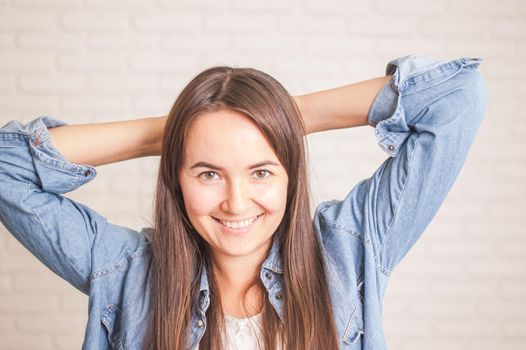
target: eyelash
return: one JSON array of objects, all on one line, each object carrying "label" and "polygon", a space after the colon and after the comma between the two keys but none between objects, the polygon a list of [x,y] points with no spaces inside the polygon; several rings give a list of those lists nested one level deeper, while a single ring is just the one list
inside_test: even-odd
[{"label": "eyelash", "polygon": [[[264,180],[273,175],[272,172],[269,171],[264,169],[259,169],[261,170],[257,170],[253,173],[261,172],[265,172],[269,175],[263,178],[256,178],[259,180]],[[198,177],[202,178],[203,175],[203,174],[207,174],[211,173],[218,174],[214,171],[206,171],[199,174]],[[212,181],[212,179],[207,179],[203,178],[206,181]]]}]

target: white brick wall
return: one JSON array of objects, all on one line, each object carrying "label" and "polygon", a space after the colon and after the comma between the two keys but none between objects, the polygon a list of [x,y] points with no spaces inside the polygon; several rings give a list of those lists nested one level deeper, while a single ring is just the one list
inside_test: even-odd
[{"label": "white brick wall", "polygon": [[[256,67],[278,78],[295,95],[381,76],[389,59],[416,52],[440,59],[483,56],[487,61],[478,68],[488,82],[489,98],[488,113],[457,182],[433,222],[393,274],[384,303],[384,326],[390,350],[452,349],[469,350],[502,349],[525,349],[526,337],[526,158],[525,154],[526,116],[521,102],[526,98],[526,1],[516,0],[436,0],[315,1],[167,0],[150,1],[0,0],[0,125],[12,119],[27,121],[46,113],[73,123],[101,122],[167,114],[181,88],[202,69],[219,64]],[[82,343],[87,311],[87,298],[49,271],[31,255],[0,226],[0,349],[79,349]],[[326,132],[309,136],[314,202],[343,197],[360,180],[370,175],[386,157],[377,144],[371,127]],[[113,222],[136,228],[149,225],[157,159],[153,157],[98,167],[98,178],[67,196],[99,210]]]}]

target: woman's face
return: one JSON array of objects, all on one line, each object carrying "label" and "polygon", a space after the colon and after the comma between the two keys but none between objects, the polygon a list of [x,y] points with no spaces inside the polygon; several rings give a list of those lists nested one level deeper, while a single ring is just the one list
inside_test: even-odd
[{"label": "woman's face", "polygon": [[180,172],[180,181],[185,205],[190,221],[199,234],[209,243],[215,257],[254,256],[261,257],[270,245],[272,236],[282,220],[286,205],[288,176],[265,137],[254,122],[244,115],[236,111],[224,110],[204,113],[194,120],[188,133],[185,148],[184,162]]}]

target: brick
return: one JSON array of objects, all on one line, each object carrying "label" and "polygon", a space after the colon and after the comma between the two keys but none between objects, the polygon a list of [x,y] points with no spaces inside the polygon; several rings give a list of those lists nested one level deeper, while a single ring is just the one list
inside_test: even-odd
[{"label": "brick", "polygon": [[412,300],[419,297],[423,297],[428,294],[430,285],[429,281],[422,280],[418,283],[414,283],[414,279],[397,276],[400,277],[391,281],[386,295],[390,298],[395,298],[399,300],[408,299]]},{"label": "brick", "polygon": [[5,273],[18,273],[22,271],[31,272],[42,272],[43,270],[42,263],[27,250],[22,254],[12,254],[5,252],[0,255],[0,271],[3,271]]},{"label": "brick", "polygon": [[[508,125],[499,124],[495,125],[491,125],[491,127],[487,127],[485,126],[481,128],[477,136],[480,143],[497,142],[505,142],[510,139],[513,135],[513,125]],[[488,168],[492,164],[487,164]]]},{"label": "brick", "polygon": [[413,339],[405,339],[402,343],[402,347],[399,349],[408,350],[417,350],[421,349],[432,350],[455,349],[459,350],[464,349],[467,344],[468,344],[469,340],[460,338],[460,337],[445,339],[437,339],[434,336],[431,344],[429,338],[415,338]]},{"label": "brick", "polygon": [[482,338],[474,338],[470,340],[470,345],[465,349],[470,350],[492,350],[496,349],[517,350],[524,350],[524,340],[518,340],[502,339],[502,336],[495,339],[489,339],[486,337]]},{"label": "brick", "polygon": [[438,259],[465,260],[471,260],[475,258],[483,259],[494,255],[494,247],[492,241],[475,241],[456,238],[453,245],[451,241],[435,242],[430,248],[430,256],[435,257]]},{"label": "brick", "polygon": [[286,52],[297,52],[301,50],[301,45],[297,38],[283,37],[273,37],[266,35],[268,36],[251,36],[234,38],[231,47],[233,53],[237,53],[245,55],[279,55],[281,52],[282,56]]},{"label": "brick", "polygon": [[526,264],[526,237],[521,240],[513,240],[499,241],[497,248],[497,252],[499,256],[505,256],[509,258],[522,258]]},{"label": "brick", "polygon": [[169,11],[173,11],[177,13],[193,13],[193,12],[201,14],[206,13],[214,14],[223,13],[227,10],[227,5],[226,7],[225,1],[209,0],[194,1],[192,0],[180,0],[176,1],[168,0],[156,0],[155,3],[156,7],[160,9],[162,12]]},{"label": "brick", "polygon": [[55,335],[54,339],[55,350],[67,350],[79,348],[83,344],[84,334],[84,329],[78,329],[73,332],[67,335]]},{"label": "brick", "polygon": [[371,54],[374,50],[375,45],[371,40],[356,38],[351,41],[346,39],[343,35],[339,36],[333,36],[322,35],[318,36],[311,36],[306,40],[303,41],[304,53],[310,57],[318,57],[322,58],[333,57],[341,57],[343,61],[346,61],[348,56],[357,55],[364,55]]},{"label": "brick", "polygon": [[424,37],[430,38],[447,37],[448,39],[453,38],[461,38],[465,39],[486,37],[489,31],[485,22],[478,19],[468,20],[464,18],[447,18],[447,25],[444,25],[444,18],[436,19],[427,19],[427,18],[419,22],[417,33]]},{"label": "brick", "polygon": [[59,303],[59,312],[66,314],[71,314],[86,315],[87,318],[88,308],[88,297],[79,291],[75,289],[70,289],[69,293],[62,293]]},{"label": "brick", "polygon": [[[166,77],[161,79],[161,93],[153,94],[145,93],[135,98],[132,103],[132,111],[134,115],[167,115],[177,95],[182,87],[178,88],[174,82],[172,85],[165,82]],[[180,81],[176,83],[181,84],[184,84]]]},{"label": "brick", "polygon": [[351,17],[347,19],[346,28],[346,34],[353,37],[366,38],[388,38],[411,37],[415,37],[415,34],[417,22],[413,19],[391,17],[387,18],[380,16],[364,16],[359,18]]},{"label": "brick", "polygon": [[6,315],[2,315],[2,317],[0,317],[0,337],[3,333],[5,335],[12,334],[16,332],[14,317],[7,317]]},{"label": "brick", "polygon": [[497,289],[500,283],[497,277],[491,279],[487,278],[481,279],[474,278],[463,275],[453,278],[433,278],[430,289],[430,295],[435,296],[441,299],[464,300],[478,300],[485,299],[497,296]]},{"label": "brick", "polygon": [[500,283],[499,288],[499,294],[502,298],[507,299],[522,299],[526,293],[526,281],[517,280],[515,281],[509,280],[505,280]]},{"label": "brick", "polygon": [[471,275],[480,278],[484,277],[489,278],[518,278],[516,279],[526,278],[526,272],[524,269],[524,261],[508,261],[504,260],[502,261],[472,261],[468,263],[468,270]]},{"label": "brick", "polygon": [[0,312],[10,315],[15,315],[19,317],[22,315],[28,315],[40,313],[43,314],[47,314],[57,309],[58,303],[58,295],[38,295],[38,298],[35,298],[36,293],[23,293],[17,292],[16,294],[12,293],[3,293],[3,295],[0,299]]},{"label": "brick", "polygon": [[32,54],[26,53],[0,53],[0,62],[3,62],[0,66],[0,72],[6,72],[11,73],[21,71],[25,73],[30,72],[49,72],[54,70],[55,57],[51,54],[42,54],[36,53]]},{"label": "brick", "polygon": [[53,13],[42,13],[38,11],[24,12],[7,10],[0,12],[0,32],[6,33],[7,32],[18,32],[16,33],[26,32],[43,31],[56,29],[58,25],[58,15]]},{"label": "brick", "polygon": [[15,34],[9,33],[0,33],[0,49],[10,49],[14,46],[15,38]]},{"label": "brick", "polygon": [[434,276],[438,278],[446,277],[457,278],[466,274],[466,262],[458,261],[453,262],[441,260],[427,260],[423,261],[419,264],[406,264],[407,258],[405,262],[403,259],[397,270],[396,273],[414,280],[422,277],[427,278],[430,276]]},{"label": "brick", "polygon": [[[279,76],[287,76],[288,78],[301,77],[306,75],[310,77],[316,77],[328,79],[334,78],[338,73],[331,67],[326,58],[325,60],[320,59],[296,57],[297,58],[292,57],[291,59],[283,60],[276,63],[275,72],[267,72],[280,81],[284,81]],[[286,81],[282,83],[286,85]]]},{"label": "brick", "polygon": [[82,9],[82,1],[76,0],[13,0],[11,7],[18,10],[38,10],[39,12],[54,11],[60,11],[78,9]]},{"label": "brick", "polygon": [[485,67],[484,66],[485,78],[490,81],[515,81],[523,79],[526,75],[526,70],[522,69],[517,69],[521,64],[516,56],[512,56],[507,58],[489,60],[484,63]]},{"label": "brick", "polygon": [[467,317],[471,316],[476,317],[477,306],[478,302],[467,300],[460,300],[456,301],[448,300],[433,300],[433,302],[423,299],[425,300],[416,300],[410,303],[408,310],[411,314],[427,316],[435,318],[444,317],[458,317],[462,316]]},{"label": "brick", "polygon": [[466,0],[460,1],[448,0],[445,4],[445,8],[448,14],[458,15],[462,15],[463,18],[468,17],[477,17],[479,18],[484,15],[494,17],[500,16],[515,15],[516,13],[516,4],[512,1],[484,1],[482,2],[474,0]]},{"label": "brick", "polygon": [[[395,57],[399,57],[407,55],[411,52],[415,52],[413,48],[418,48],[418,52],[426,55],[430,57],[438,57],[444,54],[443,44],[439,42],[417,37],[404,35],[399,37],[379,38],[375,38],[374,42],[370,42],[375,48],[374,52],[378,55],[385,57],[384,64],[378,66],[379,72],[378,74],[385,75],[385,70],[386,62]],[[355,37],[350,43],[354,46]]]},{"label": "brick", "polygon": [[229,0],[228,3],[229,12],[236,14],[253,14],[270,13],[289,14],[295,11],[301,5],[299,0],[289,1],[272,0],[268,0],[263,2],[255,1],[233,0]]},{"label": "brick", "polygon": [[486,318],[474,317],[472,318],[467,318],[463,319],[459,318],[444,320],[438,320],[435,324],[434,330],[436,335],[443,337],[461,337],[465,338],[467,337],[471,338],[476,337],[496,337],[498,333],[498,320]]},{"label": "brick", "polygon": [[110,33],[121,32],[129,28],[128,16],[125,14],[108,14],[101,12],[85,12],[81,14],[71,13],[62,15],[61,23],[65,30],[73,32],[87,32],[91,33],[96,32],[108,32]]},{"label": "brick", "polygon": [[5,292],[3,291],[8,291],[12,289],[12,283],[11,276],[10,276],[7,274],[1,274],[0,277],[0,291]]},{"label": "brick", "polygon": [[122,114],[127,113],[126,109],[131,103],[131,96],[99,96],[91,95],[89,96],[77,96],[63,97],[61,103],[61,113],[67,114],[68,113],[76,113],[81,114],[76,117],[81,117],[82,113],[87,116],[91,117],[95,117],[92,113],[102,112],[107,113],[113,112]]},{"label": "brick", "polygon": [[496,20],[492,21],[491,26],[491,31],[492,37],[502,40],[513,40],[522,39],[526,38],[526,23],[521,19],[505,19],[501,20]]},{"label": "brick", "polygon": [[374,2],[362,1],[331,0],[329,7],[327,2],[322,2],[314,0],[305,0],[303,3],[303,10],[306,14],[318,16],[319,15],[326,16],[331,15],[336,16],[340,16],[343,14],[352,14],[352,16],[357,16],[373,12]]},{"label": "brick", "polygon": [[514,239],[519,238],[523,238],[525,233],[525,220],[518,217],[513,220],[507,219],[493,218],[490,220],[483,220],[467,222],[466,225],[466,235],[475,238],[487,238],[494,239],[495,243],[499,239],[510,238]]},{"label": "brick", "polygon": [[14,91],[16,88],[16,75],[14,74],[0,74],[0,93],[10,91]]},{"label": "brick", "polygon": [[488,303],[484,303],[479,306],[479,311],[481,315],[498,316],[506,317],[509,319],[513,317],[514,318],[517,316],[524,318],[526,315],[526,302],[523,300],[515,300],[511,301],[497,300],[494,302]]},{"label": "brick", "polygon": [[268,34],[274,26],[273,17],[269,16],[248,15],[242,17],[226,14],[219,17],[212,16],[203,18],[203,28],[206,33],[217,34],[236,34],[243,33],[243,35]]},{"label": "brick", "polygon": [[188,75],[189,71],[195,71],[195,61],[197,57],[196,55],[177,54],[157,54],[154,53],[150,54],[135,54],[130,56],[130,70],[133,72],[150,75],[156,73],[168,73],[172,74],[175,73]]},{"label": "brick", "polygon": [[386,302],[384,304],[383,310],[384,317],[390,319],[406,312],[408,308],[410,301],[409,299],[401,299],[391,296],[389,290],[385,297]]},{"label": "brick", "polygon": [[198,24],[201,20],[201,16],[189,14],[183,15],[161,15],[158,14],[149,16],[151,15],[131,16],[131,23],[136,30],[149,33],[176,33],[182,35],[198,32],[199,28]]},{"label": "brick", "polygon": [[21,274],[14,276],[13,286],[13,290],[22,292],[23,293],[32,292],[39,293],[48,293],[53,294],[58,292],[71,290],[72,286],[56,274],[52,273],[48,273],[44,274],[27,274],[23,275]]},{"label": "brick", "polygon": [[222,37],[218,36],[209,36],[196,34],[191,36],[183,36],[179,34],[169,34],[161,37],[159,41],[159,50],[162,52],[179,52],[204,54],[213,53],[223,50],[229,46],[231,39],[226,36]]},{"label": "brick", "polygon": [[483,40],[483,38],[468,40],[460,40],[457,38],[452,38],[444,42],[445,51],[452,57],[465,57],[468,53],[470,57],[483,57],[486,61],[480,67],[481,70],[487,61],[496,58],[502,59],[510,57],[511,55],[515,55],[515,45],[511,42],[493,42],[488,46],[488,40]]},{"label": "brick", "polygon": [[395,17],[420,17],[424,18],[441,16],[444,12],[444,5],[442,1],[435,1],[423,2],[416,0],[401,0],[394,2],[387,0],[378,0],[374,2],[374,10],[375,14],[387,15]]},{"label": "brick", "polygon": [[[465,221],[472,218],[477,219],[487,213],[487,204],[464,197],[456,202],[451,201],[449,197],[448,197],[437,213],[436,220],[440,220],[441,223],[451,220]],[[460,229],[461,226],[458,222],[456,228],[450,226],[451,229],[456,230]],[[455,184],[456,188],[462,187],[460,181]],[[458,210],[459,206],[462,206],[462,211]],[[465,185],[469,187],[469,184]]]},{"label": "brick", "polygon": [[14,334],[4,335],[0,335],[0,344],[5,344],[4,350],[27,350],[31,349],[48,350],[53,350],[52,335],[35,335],[20,333],[16,333]]},{"label": "brick", "polygon": [[22,92],[28,93],[47,94],[54,94],[58,93],[65,94],[69,94],[84,90],[86,85],[86,80],[84,77],[67,74],[52,74],[54,75],[46,74],[22,74],[19,79],[20,88]]},{"label": "brick", "polygon": [[104,53],[98,54],[94,53],[94,54],[85,55],[71,54],[63,54],[58,57],[58,67],[61,72],[77,72],[80,74],[87,72],[106,73],[123,73],[127,72],[127,60],[126,55],[110,53],[108,54]]},{"label": "brick", "polygon": [[65,315],[48,315],[31,315],[19,317],[16,321],[16,325],[19,330],[25,333],[37,335],[40,334],[61,334],[75,332],[76,330],[85,328],[85,320],[83,317],[72,315],[65,316]]},{"label": "brick", "polygon": [[105,12],[114,11],[120,14],[124,12],[136,12],[151,11],[155,11],[155,5],[156,1],[130,0],[114,0],[110,1],[102,0],[91,0],[88,2],[84,2],[83,4],[86,9],[91,10],[103,11]]},{"label": "brick", "polygon": [[95,34],[90,34],[88,40],[88,46],[97,51],[101,49],[105,52],[117,52],[120,54],[124,51],[133,52],[149,50],[155,48],[157,44],[157,39],[155,35],[149,34],[144,34],[136,33],[132,34],[120,33],[97,33]]},{"label": "brick", "polygon": [[138,77],[122,76],[111,74],[105,75],[95,75],[89,78],[89,84],[88,82],[89,89],[97,92],[114,93],[140,93],[144,91],[153,91],[157,88],[158,82],[158,77]]},{"label": "brick", "polygon": [[43,113],[51,115],[56,114],[56,106],[58,103],[58,97],[54,96],[31,96],[12,93],[10,94],[0,95],[0,103],[2,106],[2,115],[9,116],[9,120],[13,119],[26,118],[29,116],[34,116],[35,118]]},{"label": "brick", "polygon": [[54,53],[71,52],[80,52],[85,46],[86,39],[85,35],[81,34],[51,33],[23,33],[18,36],[17,45],[26,51],[29,49],[34,49],[35,51],[42,52],[42,50],[47,50]]},{"label": "brick", "polygon": [[[312,36],[329,36],[335,33],[343,33],[345,29],[345,23],[344,19],[336,18],[312,18],[307,20],[302,16],[294,16],[289,15],[285,16],[281,16],[276,19],[275,31],[281,38],[282,34],[300,36],[307,36],[306,40],[313,40]],[[279,37],[274,39],[279,41]],[[298,37],[294,38],[298,41]]]},{"label": "brick", "polygon": [[430,337],[434,333],[433,326],[433,321],[428,318],[420,318],[408,315],[407,312],[397,315],[393,315],[389,320],[385,319],[384,328],[385,336],[388,340],[394,337],[401,338],[413,337],[418,336],[418,337],[425,336]]},{"label": "brick", "polygon": [[510,338],[514,339],[519,338],[525,340],[526,340],[526,321],[522,320],[524,321],[509,321],[505,322],[504,327],[503,334],[506,338]]}]

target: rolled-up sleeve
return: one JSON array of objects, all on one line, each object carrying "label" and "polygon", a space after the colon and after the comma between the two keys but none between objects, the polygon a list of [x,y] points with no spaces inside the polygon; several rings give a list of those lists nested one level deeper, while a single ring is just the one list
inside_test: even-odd
[{"label": "rolled-up sleeve", "polygon": [[394,75],[377,96],[369,112],[368,119],[369,125],[373,126],[379,146],[389,156],[370,177],[359,182],[342,201],[332,201],[324,210],[323,215],[326,221],[335,222],[363,235],[372,245],[377,266],[387,276],[408,252],[429,224],[448,194],[464,163],[486,110],[487,100],[487,90],[485,81],[477,69],[483,59],[466,57],[449,61],[437,61],[423,55],[410,55],[388,62],[385,75]]},{"label": "rolled-up sleeve", "polygon": [[76,189],[95,178],[97,173],[93,166],[68,162],[51,143],[49,128],[66,125],[62,120],[47,116],[41,116],[26,124],[13,120],[0,128],[0,220],[10,233],[36,257],[50,269],[85,294],[89,293],[90,279],[98,272],[109,270],[126,260],[131,254],[146,246],[145,227],[139,232],[127,227],[111,224],[106,218],[87,206],[62,195]]}]

